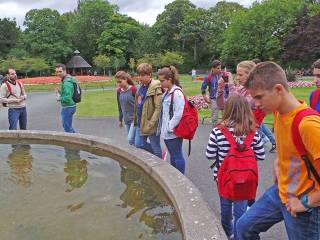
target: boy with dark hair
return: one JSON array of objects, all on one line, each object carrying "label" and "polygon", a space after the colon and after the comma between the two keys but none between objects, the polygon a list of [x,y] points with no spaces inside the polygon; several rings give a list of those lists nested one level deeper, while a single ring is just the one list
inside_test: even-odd
[{"label": "boy with dark hair", "polygon": [[239,219],[236,226],[239,239],[259,239],[259,233],[267,231],[272,226],[280,221],[284,220],[289,239],[305,239],[312,240],[319,239],[320,231],[319,211],[320,201],[320,184],[315,180],[315,175],[310,173],[310,166],[304,158],[302,158],[293,138],[293,129],[297,132],[301,138],[310,160],[308,163],[313,165],[318,172],[320,171],[320,150],[319,146],[320,132],[320,117],[313,115],[304,117],[296,128],[292,129],[294,119],[303,110],[309,108],[306,104],[297,100],[292,93],[290,93],[285,73],[283,69],[275,63],[271,62],[263,62],[256,66],[249,76],[246,86],[249,90],[251,95],[255,100],[257,105],[267,112],[273,112],[275,116],[274,122],[277,150],[277,158],[274,165],[274,172],[276,179],[276,183],[266,191],[262,197]]},{"label": "boy with dark hair", "polygon": [[[204,99],[211,107],[211,117],[213,125],[216,125],[218,118],[218,113],[217,98],[218,82],[220,78],[224,75],[228,75],[227,74],[221,71],[221,62],[218,60],[214,60],[211,65],[211,70],[207,77],[206,77],[201,86],[201,92]],[[224,91],[225,98],[227,97],[229,92],[228,85],[229,84],[225,84]],[[206,94],[206,90],[208,86],[209,98]]]},{"label": "boy with dark hair", "polygon": [[320,59],[318,59],[318,60],[314,62],[312,66],[313,70],[314,82],[317,88],[317,89],[311,92],[309,99],[311,108],[312,108],[318,112],[320,113]]}]

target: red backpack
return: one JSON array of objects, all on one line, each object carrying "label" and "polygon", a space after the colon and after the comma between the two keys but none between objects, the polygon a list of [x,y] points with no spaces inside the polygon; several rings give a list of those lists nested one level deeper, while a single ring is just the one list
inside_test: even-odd
[{"label": "red backpack", "polygon": [[251,144],[255,135],[255,131],[250,132],[246,137],[243,144],[238,144],[231,133],[227,128],[220,126],[218,127],[231,145],[230,149],[227,155],[224,159],[218,171],[218,191],[221,196],[227,199],[235,201],[255,199],[258,183],[258,170],[257,161],[253,149],[251,148]]},{"label": "red backpack", "polygon": [[300,123],[304,117],[308,116],[315,115],[320,117],[320,114],[316,111],[310,108],[306,108],[299,111],[294,118],[291,129],[292,133],[292,138],[295,146],[297,150],[304,162],[306,166],[308,175],[308,178],[313,181],[313,184],[311,188],[306,191],[310,191],[314,188],[315,184],[314,180],[311,177],[311,172],[319,185],[320,183],[320,177],[317,170],[315,168],[307,155],[307,150],[306,150],[300,135],[299,131],[299,127]]},{"label": "red backpack", "polygon": [[[190,155],[191,149],[191,141],[193,138],[197,129],[198,125],[198,114],[197,110],[193,104],[184,96],[185,103],[183,112],[182,117],[179,123],[174,129],[174,134],[178,137],[189,140],[189,148],[188,155]],[[170,120],[173,116],[173,105],[174,93],[177,89],[183,93],[181,89],[177,88],[175,89],[174,89],[171,95],[171,101],[169,109]]]}]

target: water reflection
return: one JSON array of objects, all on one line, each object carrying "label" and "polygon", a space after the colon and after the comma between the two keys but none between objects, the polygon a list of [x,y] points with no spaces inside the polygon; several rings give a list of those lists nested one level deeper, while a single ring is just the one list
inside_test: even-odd
[{"label": "water reflection", "polygon": [[123,202],[121,207],[126,208],[131,208],[127,214],[127,218],[129,218],[135,214],[139,214],[139,221],[144,223],[152,229],[152,234],[167,234],[181,231],[178,229],[179,223],[176,217],[175,211],[170,203],[164,201],[164,199],[159,198],[159,193],[156,192],[154,188],[154,183],[152,183],[150,179],[145,178],[137,172],[125,166],[121,166],[121,180],[126,186],[125,191],[121,194],[120,198]]},{"label": "water reflection", "polygon": [[32,182],[31,178],[32,164],[33,158],[31,153],[31,149],[30,145],[11,145],[12,149],[12,152],[8,155],[8,159],[7,162],[10,167],[11,171],[11,175],[9,178],[10,181],[17,185],[18,185],[22,186],[26,188],[31,186]]},{"label": "water reflection", "polygon": [[88,178],[87,168],[87,164],[88,162],[80,157],[80,150],[75,149],[65,148],[65,158],[67,161],[65,164],[64,172],[67,174],[65,180],[68,185],[66,192],[70,192],[74,190],[75,188],[79,188],[83,186],[87,180]]}]

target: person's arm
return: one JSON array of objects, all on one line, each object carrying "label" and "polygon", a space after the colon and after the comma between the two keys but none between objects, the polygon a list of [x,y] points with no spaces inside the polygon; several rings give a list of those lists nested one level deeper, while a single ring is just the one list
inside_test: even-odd
[{"label": "person's arm", "polygon": [[217,140],[215,132],[215,128],[211,131],[208,142],[206,149],[206,156],[208,160],[216,160],[217,158],[218,151],[218,147]]},{"label": "person's arm", "polygon": [[201,93],[205,101],[205,102],[210,103],[210,99],[209,98],[206,94],[206,90],[208,85],[208,77],[206,77],[202,83],[201,88]]},{"label": "person's arm", "polygon": [[73,83],[68,81],[69,82],[64,82],[62,83],[61,94],[60,99],[61,103],[68,105],[70,105],[74,104],[73,99],[72,101],[73,89]]},{"label": "person's arm", "polygon": [[161,87],[160,87],[155,90],[156,91],[154,96],[153,97],[154,106],[154,110],[153,114],[151,118],[148,122],[149,122],[148,125],[150,126],[154,126],[158,121],[160,116],[161,106],[162,92]]},{"label": "person's arm", "polygon": [[122,122],[123,118],[123,115],[119,99],[120,95],[120,93],[121,92],[117,91],[117,101],[118,109],[119,117],[119,121],[118,125],[121,129],[123,126]]},{"label": "person's arm", "polygon": [[9,92],[7,87],[5,83],[4,82],[1,86],[0,91],[0,102],[3,103],[19,103],[23,100],[21,99],[16,97],[12,98],[8,98]]},{"label": "person's arm", "polygon": [[169,132],[173,132],[174,128],[178,125],[182,117],[185,103],[183,93],[179,90],[177,90],[172,93],[173,95],[174,93],[173,104],[173,116],[168,123],[168,130]]},{"label": "person's arm", "polygon": [[265,159],[265,152],[264,145],[258,132],[256,132],[253,143],[251,144],[253,145],[251,145],[254,151],[256,160],[259,161],[261,161]]},{"label": "person's arm", "polygon": [[21,88],[21,97],[19,97],[23,99],[21,100],[26,100],[27,99],[27,95],[23,84],[20,82],[21,86],[20,84]]},{"label": "person's arm", "polygon": [[[299,130],[302,141],[306,149],[310,156],[310,160],[313,164],[315,163],[319,163],[320,159],[320,150],[319,146],[320,132],[320,122],[319,117],[317,118],[313,116],[308,116],[300,122]],[[305,208],[298,197],[290,198],[286,204],[287,209],[294,218],[299,212],[304,212],[308,210]],[[308,194],[308,201],[307,205],[312,208],[320,206],[320,190],[315,192]],[[319,166],[319,164],[316,165]],[[320,183],[315,183],[318,184]]]}]

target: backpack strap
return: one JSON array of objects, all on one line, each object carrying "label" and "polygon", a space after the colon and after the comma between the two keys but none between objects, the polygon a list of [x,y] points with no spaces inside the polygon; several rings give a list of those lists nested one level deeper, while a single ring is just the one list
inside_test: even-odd
[{"label": "backpack strap", "polygon": [[245,146],[250,147],[253,141],[254,137],[256,133],[256,129],[253,130],[247,134],[247,135],[244,141]]},{"label": "backpack strap", "polygon": [[291,129],[292,133],[292,138],[295,146],[299,154],[305,163],[307,169],[308,177],[310,180],[311,178],[311,173],[313,174],[319,184],[320,184],[320,177],[317,171],[314,167],[309,158],[307,155],[307,151],[303,143],[299,130],[299,126],[304,117],[314,115],[320,116],[320,114],[318,113],[314,110],[310,108],[306,108],[298,112],[294,118]]},{"label": "backpack strap", "polygon": [[232,134],[228,129],[229,128],[224,127],[221,125],[217,125],[216,127],[221,131],[226,138],[229,143],[230,143],[232,147],[236,147],[238,145],[234,138]]},{"label": "backpack strap", "polygon": [[312,109],[316,109],[317,104],[320,100],[320,89],[317,89],[313,92],[312,97],[310,100],[310,104]]},{"label": "backpack strap", "polygon": [[[18,97],[13,94],[12,89],[10,83],[8,81],[4,81],[5,85],[6,84],[9,94],[7,97],[8,98],[12,95],[16,97]],[[16,82],[20,88],[20,95],[21,97],[23,93],[22,92],[22,84],[18,81],[16,79]]]},{"label": "backpack strap", "polygon": [[171,100],[169,108],[169,114],[170,120],[172,119],[173,115],[173,104],[174,96],[174,92],[178,90],[182,92],[184,96],[184,94],[183,91],[179,88],[175,88],[171,94]]}]

